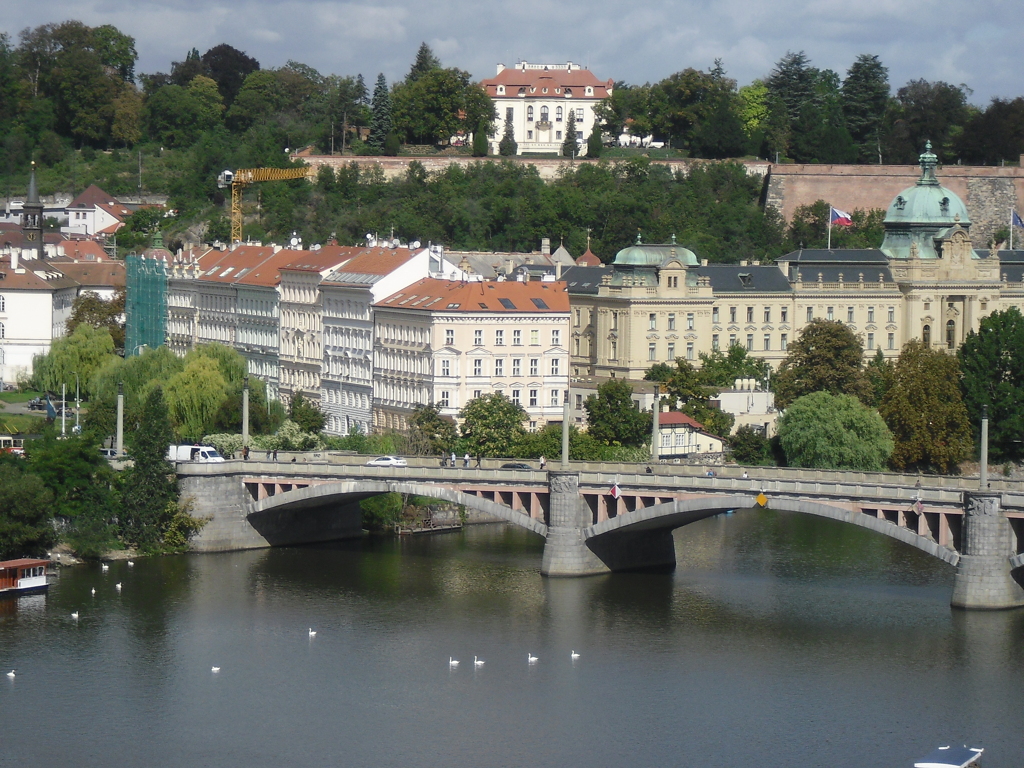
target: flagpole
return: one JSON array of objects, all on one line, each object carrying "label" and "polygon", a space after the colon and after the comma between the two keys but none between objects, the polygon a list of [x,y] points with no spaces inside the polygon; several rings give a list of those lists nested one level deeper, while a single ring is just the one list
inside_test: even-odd
[{"label": "flagpole", "polygon": [[831,250],[831,240],[832,218],[832,212],[833,210],[831,206],[830,206],[828,218],[829,219],[828,224],[828,247],[827,245],[828,250]]}]

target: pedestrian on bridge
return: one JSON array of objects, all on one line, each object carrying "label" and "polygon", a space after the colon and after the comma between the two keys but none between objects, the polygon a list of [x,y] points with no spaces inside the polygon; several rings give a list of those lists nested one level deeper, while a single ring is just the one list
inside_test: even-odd
[{"label": "pedestrian on bridge", "polygon": [[464,455],[464,465],[463,463],[464,468],[469,468],[470,464],[470,456],[468,452]]},{"label": "pedestrian on bridge", "polygon": [[457,459],[456,455],[453,450],[450,455],[451,468],[452,467],[453,468],[457,467]]},{"label": "pedestrian on bridge", "polygon": [[546,458],[542,455],[539,460],[540,469],[543,470],[546,468]]}]

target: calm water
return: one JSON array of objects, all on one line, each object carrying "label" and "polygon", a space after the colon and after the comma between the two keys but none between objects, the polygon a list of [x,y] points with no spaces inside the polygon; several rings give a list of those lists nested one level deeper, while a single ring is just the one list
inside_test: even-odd
[{"label": "calm water", "polygon": [[[0,603],[0,668],[18,670],[15,681],[0,677],[0,765],[6,766],[491,766],[906,766],[943,742],[986,746],[985,767],[1024,766],[1024,611],[970,615],[949,610],[952,569],[914,550],[842,524],[767,512],[713,518],[676,533],[680,567],[673,575],[621,575],[575,580],[544,580],[538,574],[542,542],[528,534],[498,526],[475,527],[455,535],[216,555],[172,557],[114,564],[105,575],[96,565],[64,570],[49,595]],[[456,672],[448,668],[449,655],[462,661]],[[474,654],[487,662],[474,670]]]}]

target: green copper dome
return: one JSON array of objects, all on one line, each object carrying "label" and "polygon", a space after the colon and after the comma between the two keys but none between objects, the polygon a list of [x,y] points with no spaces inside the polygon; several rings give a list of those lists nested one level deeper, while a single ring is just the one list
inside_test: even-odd
[{"label": "green copper dome", "polygon": [[921,176],[915,186],[903,190],[892,202],[888,208],[884,222],[885,234],[881,248],[890,258],[901,259],[911,258],[912,251],[920,258],[938,258],[934,240],[937,236],[941,236],[951,227],[958,225],[968,230],[971,224],[966,207],[961,199],[950,190],[940,185],[935,173],[938,158],[931,151],[931,145],[929,141],[924,152],[920,156]]},{"label": "green copper dome", "polygon": [[698,266],[699,262],[695,254],[691,251],[676,244],[674,234],[670,244],[643,244],[639,232],[636,242],[632,245],[619,251],[613,261],[613,265],[620,265],[654,267],[660,267],[674,259],[678,261],[685,266]]}]

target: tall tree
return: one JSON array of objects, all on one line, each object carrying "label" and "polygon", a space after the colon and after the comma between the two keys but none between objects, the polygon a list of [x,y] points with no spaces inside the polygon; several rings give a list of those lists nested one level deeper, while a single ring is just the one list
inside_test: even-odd
[{"label": "tall tree", "polygon": [[568,108],[568,117],[565,132],[565,137],[561,149],[562,156],[567,157],[575,157],[579,152],[576,124],[575,108]]},{"label": "tall tree", "polygon": [[841,322],[815,319],[804,328],[799,338],[789,346],[788,353],[774,379],[774,387],[777,407],[786,408],[798,398],[816,392],[826,392],[834,395],[845,394],[854,396],[864,402],[869,402],[871,395],[862,366],[862,348],[859,338]]},{"label": "tall tree", "polygon": [[789,123],[795,123],[806,105],[814,101],[815,87],[820,72],[810,65],[810,61],[804,52],[788,52],[777,62],[775,67],[764,82],[770,94],[777,97],[784,106]]},{"label": "tall tree", "polygon": [[486,93],[473,79],[467,71],[452,69],[431,69],[412,82],[403,83],[394,89],[393,98],[394,129],[408,140],[420,143],[447,144],[457,133],[468,134],[484,123],[488,133],[496,116],[493,103]]},{"label": "tall tree", "polygon": [[52,495],[39,477],[28,472],[19,460],[0,456],[0,559],[11,559],[28,556],[41,556],[52,545],[56,538],[52,520]]},{"label": "tall tree", "polygon": [[881,128],[890,95],[890,87],[888,79],[888,70],[881,62],[877,55],[861,54],[850,67],[842,86],[843,111],[846,119],[846,126],[859,149],[861,160],[881,163]]},{"label": "tall tree", "polygon": [[588,158],[595,159],[599,158],[604,149],[601,126],[595,122],[595,124],[590,135],[587,139],[587,149],[586,154]]},{"label": "tall tree", "polygon": [[124,350],[125,331],[123,317],[125,309],[125,289],[120,287],[109,301],[103,299],[94,291],[85,291],[74,300],[70,316],[66,324],[66,332],[72,336],[79,325],[84,324],[97,329],[106,329],[111,337],[114,350]]},{"label": "tall tree", "polygon": [[384,74],[380,73],[377,79],[371,102],[371,112],[370,131],[367,143],[371,147],[378,150],[383,150],[386,139],[393,129],[392,106],[391,97]]},{"label": "tall tree", "polygon": [[414,441],[417,446],[422,446],[423,452],[433,455],[443,455],[454,449],[458,435],[455,423],[449,418],[441,417],[440,412],[440,405],[435,404],[417,407],[411,415],[409,421],[414,431]]},{"label": "tall tree", "polygon": [[150,389],[143,404],[137,423],[127,430],[126,443],[134,465],[122,473],[120,523],[122,536],[127,543],[153,549],[159,545],[165,529],[174,515],[178,492],[172,468],[165,458],[173,437],[169,413],[164,401],[162,388],[158,385]]},{"label": "tall tree", "polygon": [[314,434],[318,434],[323,430],[326,423],[326,417],[317,404],[307,399],[300,393],[292,397],[289,410],[289,419],[294,422],[304,431]]},{"label": "tall tree", "polygon": [[462,420],[461,435],[465,450],[474,456],[493,457],[512,457],[516,448],[526,433],[523,424],[526,419],[526,413],[520,405],[511,401],[500,393],[492,393],[470,400],[459,415]]},{"label": "tall tree", "polygon": [[515,141],[514,130],[510,117],[506,116],[502,138],[499,144],[499,155],[507,157],[516,156],[518,153],[518,143]]},{"label": "tall tree", "polygon": [[197,356],[186,362],[184,369],[169,380],[166,386],[166,397],[167,407],[180,438],[187,441],[197,441],[210,432],[213,422],[226,394],[227,384],[215,360],[208,357]]},{"label": "tall tree", "polygon": [[418,50],[414,61],[410,70],[405,79],[406,84],[410,84],[415,82],[428,73],[441,68],[441,62],[435,55],[430,47],[426,42],[422,42]]},{"label": "tall tree", "polygon": [[110,332],[105,328],[97,328],[88,324],[79,324],[71,334],[55,340],[47,354],[36,357],[33,363],[33,378],[40,389],[59,392],[63,384],[73,396],[77,382],[83,395],[91,391],[93,375],[114,355],[114,344]]},{"label": "tall tree", "polygon": [[[727,437],[731,431],[734,421],[734,417],[711,404],[711,400],[719,388],[705,384],[699,371],[684,358],[676,358],[675,367],[664,381],[663,390],[668,404],[671,410],[677,410],[690,416],[699,422],[712,434]],[[648,372],[652,377],[665,375],[663,369],[655,369]]]},{"label": "tall tree", "polygon": [[256,59],[223,42],[207,51],[201,56],[201,62],[206,68],[206,72],[197,74],[208,74],[218,85],[225,107],[230,108],[236,96],[240,91],[245,80],[251,73],[260,69],[260,64]]},{"label": "tall tree", "polygon": [[730,346],[726,352],[715,350],[709,353],[698,353],[701,364],[698,374],[698,379],[703,385],[720,389],[731,388],[736,379],[754,379],[762,384],[768,381],[771,369],[767,362],[749,355],[745,347],[735,344]]},{"label": "tall tree", "polygon": [[931,82],[922,79],[911,81],[899,89],[886,114],[886,136],[883,147],[885,163],[916,163],[919,153],[923,151],[926,140],[930,141],[941,162],[956,162],[954,147],[956,139],[969,116],[968,99],[971,91],[964,86],[956,86],[941,81]]},{"label": "tall tree", "polygon": [[613,379],[599,385],[596,394],[588,397],[584,403],[584,408],[587,414],[587,432],[596,440],[607,445],[640,446],[649,441],[651,432],[651,414],[638,410],[632,398],[634,388],[626,381]]},{"label": "tall tree", "polygon": [[894,447],[892,435],[877,412],[865,406],[854,396],[817,391],[799,398],[790,404],[778,422],[778,436],[788,463],[792,466],[813,468],[879,471],[884,469]]},{"label": "tall tree", "polygon": [[890,461],[897,470],[933,470],[948,474],[957,472],[959,462],[967,458],[973,447],[967,411],[962,399],[959,382],[960,372],[957,358],[943,351],[931,349],[915,338],[904,346],[893,372],[892,383],[881,403],[879,411],[893,435],[896,444]]},{"label": "tall tree", "polygon": [[1019,460],[1024,457],[1024,443],[1020,440],[1024,431],[1024,317],[1018,308],[1012,307],[1006,310],[995,312],[981,320],[979,330],[970,332],[958,352],[962,375],[961,384],[965,403],[974,434],[978,436],[982,407],[988,407],[990,454],[995,461]]},{"label": "tall tree", "polygon": [[955,142],[955,152],[965,163],[991,165],[996,165],[1006,159],[1018,159],[1024,152],[1024,98],[1018,97],[1012,100],[993,99],[986,109],[974,113],[964,126],[963,132]]}]

